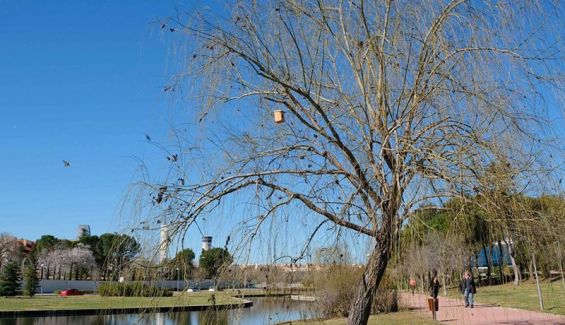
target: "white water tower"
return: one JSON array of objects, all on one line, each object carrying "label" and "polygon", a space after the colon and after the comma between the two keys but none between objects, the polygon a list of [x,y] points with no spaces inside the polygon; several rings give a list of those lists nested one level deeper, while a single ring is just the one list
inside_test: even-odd
[{"label": "white water tower", "polygon": [[202,239],[202,251],[207,251],[211,249],[212,245],[212,236],[203,236]]}]

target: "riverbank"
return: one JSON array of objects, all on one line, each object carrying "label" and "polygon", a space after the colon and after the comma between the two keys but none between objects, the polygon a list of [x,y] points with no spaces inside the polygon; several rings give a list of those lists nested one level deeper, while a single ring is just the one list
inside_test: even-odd
[{"label": "riverbank", "polygon": [[[371,315],[367,325],[430,325],[441,324],[415,312],[409,311],[401,311],[385,314]],[[296,321],[279,323],[278,325],[346,325],[346,318],[334,318],[336,319],[304,321]]]},{"label": "riverbank", "polygon": [[235,297],[227,293],[217,292],[200,292],[198,293],[185,293],[171,297],[103,297],[96,295],[73,296],[67,297],[47,296],[0,298],[0,318],[12,317],[89,315],[108,314],[122,314],[150,312],[193,311],[204,310],[212,308],[223,309],[250,307],[254,304],[251,301]]}]

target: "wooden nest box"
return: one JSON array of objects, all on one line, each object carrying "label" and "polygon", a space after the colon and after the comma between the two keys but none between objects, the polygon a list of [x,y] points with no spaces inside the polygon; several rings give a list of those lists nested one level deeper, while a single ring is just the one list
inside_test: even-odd
[{"label": "wooden nest box", "polygon": [[283,110],[276,110],[273,112],[274,118],[275,123],[279,124],[284,122],[285,121],[284,112]]}]

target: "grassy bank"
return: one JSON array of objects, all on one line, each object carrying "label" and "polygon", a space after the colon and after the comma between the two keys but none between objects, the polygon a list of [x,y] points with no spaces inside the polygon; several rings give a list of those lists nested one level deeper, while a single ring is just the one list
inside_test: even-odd
[{"label": "grassy bank", "polygon": [[[369,319],[368,325],[426,325],[441,324],[428,318],[425,318],[414,312],[406,311],[399,312],[377,315],[372,315]],[[322,321],[310,321],[286,323],[281,324],[304,325],[342,325],[346,324],[346,318],[339,318],[337,319],[333,319]]]},{"label": "grassy bank", "polygon": [[[494,304],[505,307],[510,307],[535,311],[539,311],[539,305],[537,291],[535,282],[525,282],[516,287],[511,283],[500,285],[481,287],[477,288],[477,293],[474,299],[480,303]],[[541,287],[544,304],[544,312],[565,315],[565,290],[560,281],[553,282],[543,281]],[[457,289],[450,289],[447,295],[457,298],[463,298]]]},{"label": "grassy bank", "polygon": [[[150,309],[154,308],[169,307],[199,306],[211,304],[212,293],[206,292],[200,293],[186,293],[178,296],[153,298],[143,297],[103,297],[96,295],[72,296],[68,297],[50,296],[36,296],[32,298],[26,297],[0,298],[0,312],[7,311],[35,311],[58,310],[73,310],[96,309],[104,310],[111,309],[136,308],[145,308]],[[229,296],[230,295],[219,292],[214,294],[216,305],[241,303],[243,300]]]}]

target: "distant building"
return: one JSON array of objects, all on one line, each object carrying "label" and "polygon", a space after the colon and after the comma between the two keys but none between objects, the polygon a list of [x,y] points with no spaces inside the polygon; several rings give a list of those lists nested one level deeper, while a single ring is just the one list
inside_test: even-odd
[{"label": "distant building", "polygon": [[202,239],[202,251],[207,251],[211,249],[212,247],[212,236],[203,236]]},{"label": "distant building", "polygon": [[88,225],[79,225],[77,229],[77,239],[79,239],[84,236],[90,236],[91,232],[90,231],[90,226]]},{"label": "distant building", "polygon": [[23,253],[25,257],[26,256],[31,253],[33,249],[35,246],[35,242],[30,240],[24,239],[19,239],[17,242],[19,243]]}]

